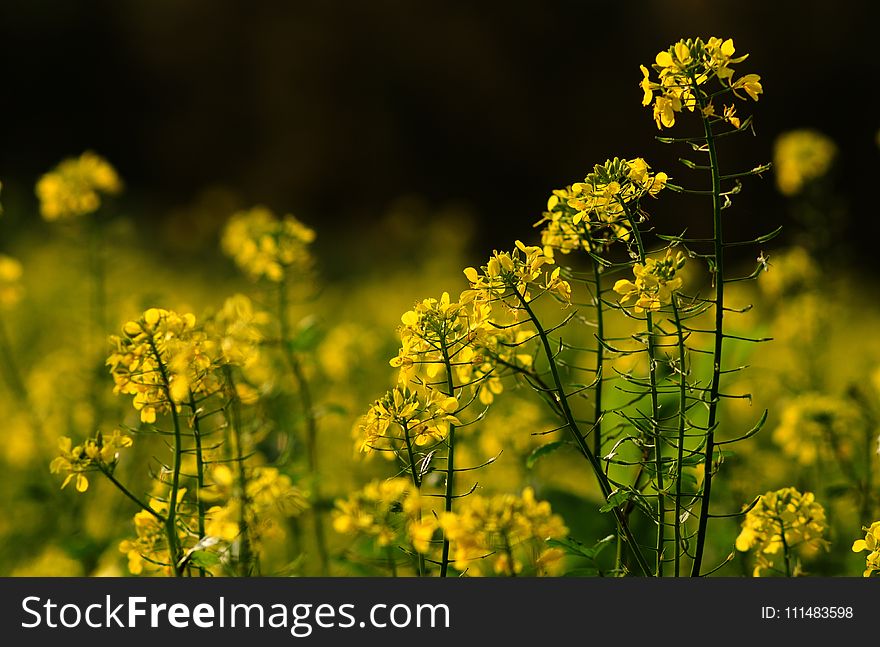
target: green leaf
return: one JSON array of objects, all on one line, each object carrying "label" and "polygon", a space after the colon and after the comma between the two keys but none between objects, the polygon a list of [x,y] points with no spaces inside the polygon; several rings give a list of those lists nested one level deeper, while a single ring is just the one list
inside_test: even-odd
[{"label": "green leaf", "polygon": [[300,322],[300,326],[295,333],[295,337],[289,341],[289,347],[291,351],[298,352],[306,352],[314,350],[318,345],[324,336],[324,332],[319,324],[314,319],[308,318]]},{"label": "green leaf", "polygon": [[194,551],[190,556],[190,561],[194,566],[206,568],[216,565],[220,562],[220,558],[215,552],[204,551],[198,550],[200,551]]},{"label": "green leaf", "polygon": [[560,548],[567,554],[587,558],[593,560],[615,539],[615,535],[610,535],[602,539],[592,546],[588,546],[577,540],[570,537],[559,539],[549,539],[545,542],[549,547]]},{"label": "green leaf", "polygon": [[634,493],[630,490],[617,490],[608,497],[606,503],[598,509],[601,512],[608,512],[634,497]]},{"label": "green leaf", "polygon": [[528,469],[532,469],[537,461],[541,458],[556,451],[560,447],[566,443],[566,441],[553,441],[537,448],[530,453],[526,460],[526,466]]},{"label": "green leaf", "polygon": [[569,555],[592,558],[591,548],[580,542],[572,538],[566,538],[556,539],[552,538],[547,540],[546,543],[550,548],[559,548]]}]

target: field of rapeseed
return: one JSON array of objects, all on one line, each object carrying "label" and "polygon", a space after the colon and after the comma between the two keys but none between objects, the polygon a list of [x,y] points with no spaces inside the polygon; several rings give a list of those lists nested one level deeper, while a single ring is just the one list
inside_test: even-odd
[{"label": "field of rapeseed", "polygon": [[[775,141],[773,158],[742,168],[725,167],[725,148],[755,132],[750,106],[765,97],[760,65],[725,37],[682,39],[650,58],[633,74],[633,94],[614,101],[641,101],[659,133],[644,144],[644,157],[611,157],[547,189],[547,205],[523,216],[535,224],[533,237],[473,258],[468,223],[455,214],[426,214],[418,203],[402,201],[362,240],[345,239],[334,227],[257,205],[224,213],[210,200],[149,237],[126,215],[125,174],[96,152],[47,162],[45,175],[34,178],[34,212],[6,213],[0,221],[0,399],[5,425],[0,451],[0,574],[11,575],[298,576],[747,576],[870,575],[880,573],[880,342],[874,334],[880,314],[872,289],[833,262],[834,141],[812,129],[791,130]],[[778,247],[779,223],[763,219],[745,239],[729,233],[739,194],[758,182],[775,182],[799,224],[794,246]],[[660,200],[701,214],[699,229],[650,213]],[[320,250],[347,256],[357,271],[330,278]],[[674,147],[680,165],[660,170],[648,161],[662,147]],[[41,220],[20,232],[7,224]]]}]

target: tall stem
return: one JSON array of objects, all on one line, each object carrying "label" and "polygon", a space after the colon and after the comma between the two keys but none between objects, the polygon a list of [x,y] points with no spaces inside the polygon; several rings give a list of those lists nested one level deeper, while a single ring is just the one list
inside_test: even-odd
[{"label": "tall stem", "polygon": [[[651,397],[651,416],[650,420],[651,434],[653,438],[653,452],[655,472],[655,482],[657,493],[657,520],[658,524],[656,550],[656,575],[662,578],[664,569],[663,554],[665,546],[665,519],[666,515],[662,458],[662,437],[659,419],[659,396],[656,373],[657,369],[656,352],[654,333],[653,313],[649,311],[646,314],[646,328],[649,363],[649,374]],[[643,240],[635,218],[628,204],[618,197],[619,203],[624,211],[630,224],[636,244],[639,261],[643,265],[646,261],[646,252]]]},{"label": "tall stem", "polygon": [[149,344],[156,361],[166,398],[170,406],[174,432],[174,436],[171,491],[168,502],[168,512],[165,519],[166,534],[172,570],[176,577],[182,576],[180,565],[180,549],[177,535],[176,520],[182,453],[182,435],[176,405],[171,397],[170,380],[164,363],[154,341],[152,335],[148,335]]},{"label": "tall stem", "polygon": [[[719,398],[719,392],[722,364],[724,297],[724,246],[721,213],[723,204],[721,194],[721,176],[719,167],[715,140],[708,117],[702,115],[702,121],[709,156],[712,184],[714,258],[715,308],[713,361],[704,458],[704,477],[699,521],[692,572],[692,577],[700,575],[707,533],[710,504],[715,436]],[[699,98],[701,116],[706,101],[696,88],[695,93]]]},{"label": "tall stem", "polygon": [[674,558],[674,577],[680,577],[680,564],[682,543],[681,539],[682,493],[682,468],[685,438],[686,416],[686,360],[684,338],[681,322],[677,295],[673,293],[672,302],[677,337],[679,373],[679,407],[675,493],[674,532],[675,551]]},{"label": "tall stem", "polygon": [[[452,511],[454,496],[454,475],[455,425],[450,424],[447,439],[448,447],[446,471],[447,475],[444,499],[444,508],[447,513]],[[441,340],[441,350],[445,368],[447,381],[447,395],[455,398],[455,389],[451,362],[445,340]],[[440,577],[446,577],[448,571],[450,543],[444,531],[441,561]]]},{"label": "tall stem", "polygon": [[593,441],[593,452],[596,457],[602,457],[602,433],[601,426],[603,414],[603,404],[602,400],[603,388],[604,350],[603,342],[605,338],[604,331],[604,316],[602,302],[601,275],[599,264],[593,261],[594,278],[596,293],[596,313],[597,335],[598,340],[596,350],[596,383],[594,393],[594,418]]},{"label": "tall stem", "polygon": [[306,423],[306,439],[307,465],[312,481],[311,486],[315,503],[312,509],[312,513],[316,546],[323,576],[329,573],[329,556],[324,528],[320,497],[320,481],[318,473],[317,426],[311,392],[299,359],[290,347],[289,326],[287,315],[287,282],[282,280],[279,284],[278,300],[280,339],[283,354],[293,377]]},{"label": "tall stem", "polygon": [[[413,484],[417,491],[421,491],[421,480],[416,462],[411,439],[409,432],[408,424],[404,422],[400,425],[403,432],[406,446],[412,480]],[[425,576],[425,556],[419,553],[417,562],[418,573],[419,577]],[[419,511],[418,520],[421,521],[421,511]]]},{"label": "tall stem", "polygon": [[[192,427],[195,447],[197,487],[196,497],[197,505],[198,528],[199,540],[203,539],[206,535],[205,528],[205,505],[202,494],[205,485],[204,476],[204,460],[199,416],[194,394],[190,390],[189,397],[189,402],[192,418]],[[203,577],[206,575],[205,569],[199,568],[200,576]]]},{"label": "tall stem", "polygon": [[143,510],[149,513],[161,523],[166,523],[166,518],[142,501],[120,482],[115,477],[108,469],[101,467],[100,470],[103,475],[121,491],[122,495],[123,494],[137,505]]},{"label": "tall stem", "polygon": [[[545,356],[549,365],[557,400],[562,410],[563,416],[572,435],[579,448],[592,467],[603,495],[606,499],[610,496],[612,488],[597,458],[593,453],[586,442],[572,413],[558,370],[554,355],[546,332],[531,307],[527,299],[516,288],[512,287],[518,301],[529,317],[541,341]],[[621,510],[615,506],[613,512],[619,530],[629,545],[643,573],[648,576],[651,571],[633,535],[626,519]]]},{"label": "tall stem", "polygon": [[249,503],[247,491],[247,474],[244,462],[244,454],[242,437],[241,402],[236,389],[231,367],[225,364],[223,371],[227,384],[229,404],[231,415],[228,419],[232,450],[232,457],[238,468],[236,481],[237,495],[239,502],[239,571],[242,576],[247,576],[251,574],[251,546],[247,515],[247,507]]}]

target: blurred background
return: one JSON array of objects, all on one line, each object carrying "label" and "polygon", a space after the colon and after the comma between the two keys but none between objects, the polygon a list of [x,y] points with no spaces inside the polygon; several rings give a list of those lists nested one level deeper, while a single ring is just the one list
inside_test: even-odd
[{"label": "blurred background", "polygon": [[[876,2],[671,0],[643,2],[403,2],[155,0],[101,1],[5,0],[0,9],[0,43],[4,101],[0,166],[6,204],[34,205],[33,180],[53,161],[93,148],[112,161],[126,180],[132,215],[152,225],[180,216],[179,209],[209,200],[264,204],[313,224],[330,221],[344,229],[369,227],[401,196],[418,195],[435,207],[452,206],[470,211],[481,248],[503,247],[516,237],[527,237],[550,189],[581,179],[593,164],[612,156],[640,157],[676,176],[675,152],[657,143],[649,109],[640,106],[639,64],[652,62],[654,52],[686,34],[734,36],[738,51],[752,54],[746,66],[762,75],[766,94],[754,108],[758,138],[724,154],[728,169],[770,159],[772,139],[783,130],[812,126],[832,137],[840,148],[837,170],[844,179],[850,213],[873,213],[873,180],[878,162],[876,82],[880,68],[872,50],[879,10]],[[785,211],[770,182],[755,182],[741,197],[740,219],[778,219]],[[877,219],[864,217],[849,223],[843,233],[854,254],[870,260]]]},{"label": "blurred background", "polygon": [[[727,460],[716,494],[721,512],[733,512],[765,491],[792,485],[813,492],[828,511],[830,550],[805,557],[809,573],[861,575],[866,559],[849,548],[879,513],[877,436],[880,426],[880,297],[876,285],[878,134],[876,32],[880,10],[876,2],[670,0],[642,2],[476,2],[136,0],[4,0],[0,5],[0,76],[3,92],[0,144],[0,412],[0,510],[0,575],[127,574],[119,541],[132,535],[131,506],[107,484],[96,482],[81,496],[48,469],[62,435],[80,442],[95,431],[140,424],[127,398],[115,397],[105,366],[107,335],[151,306],[208,314],[237,291],[269,310],[276,298],[241,275],[219,249],[220,232],[232,213],[259,204],[294,215],[316,231],[314,285],[289,308],[293,328],[311,336],[302,356],[319,410],[322,471],[309,475],[295,458],[281,469],[298,484],[322,483],[323,499],[314,502],[328,522],[333,501],[390,472],[388,462],[356,460],[352,432],[359,415],[396,380],[387,360],[398,352],[400,315],[419,299],[465,288],[462,270],[520,239],[532,244],[550,191],[581,179],[608,157],[640,157],[689,187],[703,180],[677,162],[688,148],[659,144],[650,108],[641,106],[640,66],[683,36],[731,37],[748,58],[736,73],[759,73],[765,90],[759,102],[739,102],[741,116],[754,114],[756,135],[725,139],[720,155],[725,172],[745,171],[776,158],[793,186],[776,170],[747,180],[726,216],[729,240],[745,240],[784,226],[783,235],[765,246],[737,248],[734,270],[747,275],[766,251],[772,271],[729,290],[732,305],[758,307],[732,325],[742,335],[777,339],[757,348],[730,341],[730,362],[754,367],[729,379],[730,391],[755,393],[726,407],[722,425],[730,438],[742,434],[768,408],[767,428]],[[589,544],[613,531],[608,516],[597,512],[601,496],[574,452],[558,452],[527,469],[526,458],[556,421],[512,381],[479,430],[462,440],[461,460],[475,465],[504,450],[504,456],[479,476],[485,493],[511,493],[530,485],[562,515],[573,536]],[[117,169],[126,189],[92,217],[66,223],[44,221],[33,189],[38,179],[62,160],[94,149]],[[706,232],[707,201],[667,192],[648,207],[659,232]],[[151,488],[145,466],[166,449],[140,437],[118,472],[139,493]],[[328,526],[333,575],[382,573]],[[313,564],[281,537],[268,553],[266,573],[316,574]],[[106,321],[94,321],[95,265],[89,227],[101,222]],[[731,517],[714,524],[708,560],[719,565],[732,551],[741,520]],[[292,385],[279,378],[268,400],[281,429],[297,426]],[[750,557],[737,553],[720,574],[750,575]],[[697,121],[683,118],[673,134],[687,134]],[[805,129],[786,149],[778,136]],[[584,346],[594,343],[591,330],[579,330]]]}]

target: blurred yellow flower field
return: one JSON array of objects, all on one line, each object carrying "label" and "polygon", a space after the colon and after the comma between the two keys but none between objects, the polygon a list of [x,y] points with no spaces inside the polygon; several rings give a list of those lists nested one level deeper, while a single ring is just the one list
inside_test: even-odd
[{"label": "blurred yellow flower field", "polygon": [[[775,143],[773,167],[759,159],[747,169],[725,168],[719,151],[754,127],[750,107],[766,98],[759,64],[726,38],[683,38],[633,74],[634,102],[640,92],[660,135],[644,149],[674,148],[684,166],[660,170],[641,157],[613,157],[547,189],[546,207],[528,215],[535,234],[499,250],[475,250],[467,221],[400,204],[368,231],[343,234],[332,224],[259,206],[222,212],[206,205],[206,222],[179,229],[146,230],[126,214],[125,172],[95,152],[46,163],[47,173],[34,179],[34,212],[14,215],[34,226],[4,233],[0,269],[0,394],[6,425],[0,456],[5,478],[0,486],[0,573],[5,575],[262,576],[871,576],[880,573],[880,339],[880,310],[871,285],[830,263],[819,207],[832,195],[836,143],[814,129],[784,133]],[[803,220],[794,245],[777,246],[778,223],[760,222],[744,241],[729,234],[740,191],[772,180]],[[689,231],[673,218],[650,213],[663,201],[701,213],[702,231]],[[349,268],[343,276],[328,270],[343,256]]]}]

